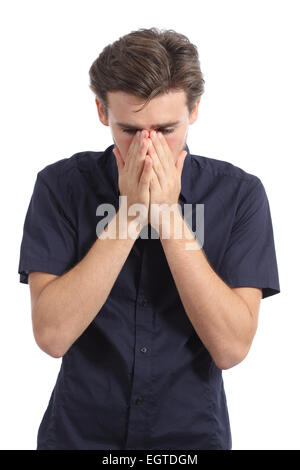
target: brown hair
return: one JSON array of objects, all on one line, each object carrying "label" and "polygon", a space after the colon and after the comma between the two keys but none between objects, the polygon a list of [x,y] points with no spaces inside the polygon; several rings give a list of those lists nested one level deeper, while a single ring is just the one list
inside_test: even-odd
[{"label": "brown hair", "polygon": [[108,102],[107,91],[122,91],[146,99],[141,109],[135,112],[142,110],[151,99],[170,90],[183,90],[186,94],[186,103],[190,115],[198,98],[203,94],[205,81],[201,71],[197,48],[185,35],[178,33],[173,30],[159,30],[155,28],[146,29],[142,28],[126,35],[106,46],[93,63],[89,71],[90,82],[89,86],[104,107],[106,118],[108,117]]}]

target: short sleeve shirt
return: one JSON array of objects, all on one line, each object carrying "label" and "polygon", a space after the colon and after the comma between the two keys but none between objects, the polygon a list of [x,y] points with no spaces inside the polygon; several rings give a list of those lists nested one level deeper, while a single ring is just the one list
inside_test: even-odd
[{"label": "short sleeve shirt", "polygon": [[[93,320],[62,357],[60,370],[38,430],[37,449],[125,450],[130,449],[232,449],[230,424],[222,373],[197,334],[184,309],[159,238],[144,238],[140,235],[136,240],[105,302]],[[262,288],[262,299],[279,293],[280,289],[270,208],[265,188],[259,178],[228,162],[192,154],[186,144],[187,153],[182,171],[179,203],[185,214],[184,205],[189,204],[193,214],[198,203],[204,206],[204,235],[202,247],[211,266],[222,280],[230,287],[246,286]],[[97,238],[96,226],[105,215],[98,216],[97,207],[101,204],[112,204],[117,212],[119,205],[118,171],[112,144],[105,151],[97,152],[90,151],[80,152],[48,165],[38,172],[24,222],[18,271],[21,283],[27,284],[30,269],[62,276],[83,259]]]}]

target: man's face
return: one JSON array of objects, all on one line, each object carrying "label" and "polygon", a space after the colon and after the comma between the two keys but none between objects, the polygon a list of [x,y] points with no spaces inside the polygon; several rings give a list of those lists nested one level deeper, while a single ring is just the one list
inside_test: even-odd
[{"label": "man's face", "polygon": [[175,164],[181,151],[185,148],[189,124],[192,124],[197,118],[200,99],[197,102],[190,116],[185,101],[185,91],[173,91],[153,98],[141,111],[134,113],[143,105],[144,101],[140,98],[122,91],[108,92],[108,119],[105,118],[103,108],[96,97],[96,103],[100,120],[105,125],[110,126],[115,145],[118,147],[123,158],[125,160],[131,142],[137,130],[146,130],[149,132],[152,130],[161,131],[166,139],[174,158]]}]

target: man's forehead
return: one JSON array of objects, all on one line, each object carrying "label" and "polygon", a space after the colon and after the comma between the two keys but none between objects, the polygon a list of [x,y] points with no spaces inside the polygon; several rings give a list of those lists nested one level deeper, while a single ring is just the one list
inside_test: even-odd
[{"label": "man's forehead", "polygon": [[[117,126],[129,129],[141,129],[147,122],[147,127],[152,128],[161,128],[177,126],[185,119],[185,115],[187,111],[184,95],[179,97],[181,92],[161,94],[149,101],[147,105],[144,109],[140,110],[141,105],[143,105],[145,101],[132,95],[120,91],[108,93],[110,96],[108,100],[108,111],[112,119]],[[110,99],[114,96],[117,100]],[[178,98],[174,99],[175,94]],[[139,111],[138,115],[137,117],[137,111]]]}]

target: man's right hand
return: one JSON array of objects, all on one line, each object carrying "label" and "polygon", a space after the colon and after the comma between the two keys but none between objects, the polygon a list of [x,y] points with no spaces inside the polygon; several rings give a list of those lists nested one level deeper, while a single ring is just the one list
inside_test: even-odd
[{"label": "man's right hand", "polygon": [[114,146],[113,151],[116,158],[118,169],[118,183],[121,196],[127,196],[127,212],[131,205],[137,203],[142,204],[146,207],[147,213],[142,223],[147,226],[148,220],[150,197],[150,190],[149,192],[152,163],[152,159],[147,153],[149,143],[149,139],[145,140],[146,134],[147,131],[142,131],[140,136],[136,133],[132,140],[125,159],[122,156],[118,148]]}]

